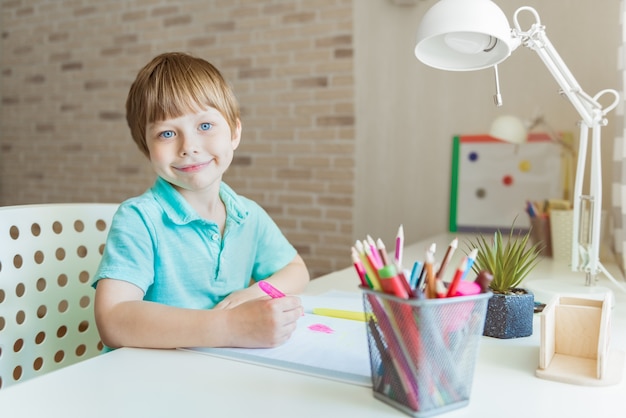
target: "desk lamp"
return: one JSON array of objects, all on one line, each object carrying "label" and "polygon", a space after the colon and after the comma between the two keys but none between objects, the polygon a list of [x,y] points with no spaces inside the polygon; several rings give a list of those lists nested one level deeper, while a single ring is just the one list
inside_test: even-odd
[{"label": "desk lamp", "polygon": [[[514,14],[514,27],[510,28],[508,21],[502,10],[490,0],[440,0],[427,11],[418,29],[415,56],[425,64],[438,69],[454,71],[469,71],[493,67],[495,72],[496,92],[494,100],[499,107],[502,103],[499,87],[497,64],[503,61],[521,44],[537,53],[560,87],[562,95],[567,97],[580,116],[580,135],[574,192],[573,229],[571,260],[572,271],[586,272],[586,285],[594,284],[598,274],[602,272],[622,290],[626,289],[612,277],[599,260],[601,210],[602,204],[601,153],[601,127],[607,125],[606,114],[618,105],[620,93],[611,89],[602,90],[593,97],[584,92],[549,40],[536,9],[529,7],[520,7]],[[587,157],[588,135],[591,129],[590,192],[583,195],[583,182]],[[529,12],[534,18],[534,22],[528,30],[522,30],[517,17],[523,12]],[[613,96],[613,102],[604,109],[598,101],[604,94]],[[588,217],[588,222],[584,222],[585,228],[581,227],[581,215]]]}]

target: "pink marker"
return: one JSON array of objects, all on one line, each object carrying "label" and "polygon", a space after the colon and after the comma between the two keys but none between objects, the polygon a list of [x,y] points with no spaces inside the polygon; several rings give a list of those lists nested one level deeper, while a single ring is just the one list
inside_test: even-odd
[{"label": "pink marker", "polygon": [[272,285],[268,282],[267,282],[263,280],[258,283],[260,288],[264,292],[272,298],[281,298],[285,296],[282,292],[277,289]]}]

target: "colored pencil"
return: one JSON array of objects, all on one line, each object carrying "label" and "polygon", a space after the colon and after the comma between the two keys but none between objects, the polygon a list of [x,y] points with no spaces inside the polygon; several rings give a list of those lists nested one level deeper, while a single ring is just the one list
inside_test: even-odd
[{"label": "colored pencil", "polygon": [[429,251],[426,252],[426,257],[424,265],[426,272],[426,291],[425,293],[427,298],[436,298],[436,277],[433,270],[434,259],[434,255]]},{"label": "colored pencil", "polygon": [[456,295],[459,282],[460,282],[463,275],[467,270],[468,257],[464,257],[461,263],[457,269],[447,291],[446,297],[451,297]]},{"label": "colored pencil", "polygon": [[478,249],[474,248],[469,254],[467,258],[467,266],[465,271],[461,279],[462,280],[464,280],[467,275],[471,270],[476,258],[478,253]]},{"label": "colored pencil", "polygon": [[438,279],[443,280],[443,276],[446,268],[449,263],[451,258],[455,251],[458,246],[458,238],[454,238],[448,247],[445,254],[436,276]]},{"label": "colored pencil", "polygon": [[385,264],[382,258],[379,253],[379,251],[373,238],[369,235],[367,235],[366,238],[367,245],[368,245],[373,256],[380,267],[378,268],[382,268]]},{"label": "colored pencil", "polygon": [[395,245],[395,260],[394,260],[398,268],[401,268],[402,264],[403,251],[404,241],[404,233],[403,226],[402,223],[399,227],[396,238]]},{"label": "colored pencil", "polygon": [[[425,289],[426,283],[426,266],[424,262],[422,268],[418,282],[417,288],[418,288],[422,291],[426,290]],[[436,251],[436,243],[431,243],[427,251],[428,254],[428,252],[432,254],[434,261],[434,255]]]},{"label": "colored pencil", "polygon": [[355,244],[356,249],[363,266],[364,267],[372,289],[377,290],[381,290],[377,270],[373,264],[372,266],[371,260],[367,256],[364,248],[362,242],[357,240]]},{"label": "colored pencil", "polygon": [[362,286],[367,287],[371,287],[371,284],[367,282],[366,272],[364,267],[360,259],[357,251],[355,247],[351,247],[351,255],[353,263],[359,277]]},{"label": "colored pencil", "polygon": [[382,240],[383,239],[378,238],[376,242],[378,251],[383,263],[385,266],[390,264],[390,261],[387,254],[385,245],[384,244]]}]

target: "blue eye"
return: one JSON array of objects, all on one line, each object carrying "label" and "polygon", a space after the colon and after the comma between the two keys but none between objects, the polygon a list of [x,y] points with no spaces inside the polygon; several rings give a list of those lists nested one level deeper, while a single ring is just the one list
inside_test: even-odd
[{"label": "blue eye", "polygon": [[174,136],[174,132],[172,131],[163,131],[159,136],[167,139],[172,138]]},{"label": "blue eye", "polygon": [[201,123],[199,127],[201,131],[206,131],[210,129],[211,129],[212,125],[211,123]]}]

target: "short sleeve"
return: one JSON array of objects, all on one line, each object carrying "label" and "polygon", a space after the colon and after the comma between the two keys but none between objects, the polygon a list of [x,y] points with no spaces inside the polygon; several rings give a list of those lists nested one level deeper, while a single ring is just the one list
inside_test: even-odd
[{"label": "short sleeve", "polygon": [[297,254],[296,250],[287,239],[277,225],[265,211],[255,203],[256,209],[256,216],[258,216],[258,230],[257,235],[258,239],[256,256],[252,274],[253,279],[258,280],[265,279],[283,268],[292,261]]},{"label": "short sleeve", "polygon": [[149,223],[146,216],[133,205],[127,204],[122,204],[113,218],[102,259],[94,280],[94,288],[100,279],[107,278],[123,280],[136,285],[145,292],[154,281],[154,248],[155,244]]}]

